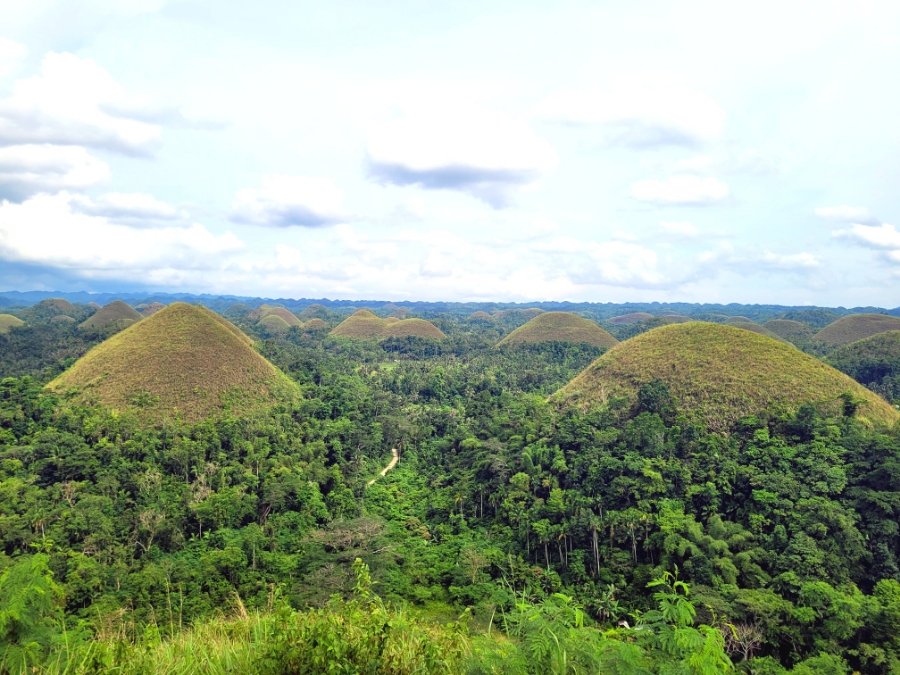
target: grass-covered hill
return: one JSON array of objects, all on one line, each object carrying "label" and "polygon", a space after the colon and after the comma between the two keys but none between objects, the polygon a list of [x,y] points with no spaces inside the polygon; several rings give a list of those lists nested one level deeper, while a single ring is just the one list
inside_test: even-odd
[{"label": "grass-covered hill", "polygon": [[900,399],[900,331],[893,330],[880,333],[860,341],[839,347],[826,358],[829,364],[891,400]]},{"label": "grass-covered hill", "polygon": [[273,315],[280,318],[290,326],[302,326],[303,322],[287,309],[282,307],[268,307],[262,314],[260,318],[261,320]]},{"label": "grass-covered hill", "polygon": [[600,347],[610,347],[616,344],[617,340],[611,335],[592,321],[568,312],[545,312],[538,315],[512,332],[499,342],[497,346],[528,344],[556,341],[578,343],[585,343]]},{"label": "grass-covered hill", "polygon": [[813,336],[819,341],[831,346],[844,345],[859,341],[885,331],[900,330],[900,318],[881,314],[853,314],[841,318],[828,325]]},{"label": "grass-covered hill", "polygon": [[737,328],[750,331],[770,338],[784,342],[788,342],[786,340],[777,334],[765,327],[756,323],[751,322],[733,321],[729,321],[726,325]]},{"label": "grass-covered hill", "polygon": [[324,320],[320,318],[313,318],[303,323],[303,330],[306,332],[311,332],[325,330],[328,328],[328,324]]},{"label": "grass-covered hill", "polygon": [[773,333],[789,341],[802,340],[810,339],[816,331],[808,324],[798,321],[787,319],[771,319],[764,324],[764,327]]},{"label": "grass-covered hill", "polygon": [[134,308],[143,316],[146,317],[150,316],[163,309],[165,305],[159,302],[152,302]]},{"label": "grass-covered hill", "polygon": [[484,311],[480,310],[475,312],[474,312],[468,316],[468,321],[475,321],[492,322],[494,321],[494,317]]},{"label": "grass-covered hill", "polygon": [[127,304],[120,300],[115,300],[104,306],[79,325],[82,330],[93,330],[105,328],[114,324],[117,328],[121,329],[139,321],[143,318],[139,312]]},{"label": "grass-covered hill", "polygon": [[294,394],[296,388],[285,376],[254,350],[251,339],[220,316],[204,307],[175,303],[108,339],[90,351],[48,386],[54,392],[71,395],[77,403],[95,400],[114,409],[137,409],[142,419],[154,421],[177,415],[188,421],[198,421],[227,409],[238,413],[273,405],[278,399]]},{"label": "grass-covered hill", "polygon": [[332,330],[329,334],[335,337],[366,340],[371,339],[382,339],[402,337],[418,337],[426,339],[443,339],[446,335],[432,323],[422,319],[399,319],[390,316],[391,320],[381,319],[368,309],[359,309]]},{"label": "grass-covered hill", "polygon": [[553,397],[560,405],[587,408],[607,402],[612,396],[625,397],[634,404],[640,387],[657,379],[665,382],[683,412],[706,423],[711,430],[727,430],[743,417],[769,411],[791,411],[806,403],[817,403],[827,407],[840,407],[842,394],[848,392],[863,402],[859,408],[859,416],[881,424],[893,424],[900,419],[900,413],[881,398],[852,379],[823,362],[779,341],[734,327],[702,322],[693,322],[662,327],[637,336],[609,350]]},{"label": "grass-covered hill", "polygon": [[0,335],[9,332],[12,328],[25,325],[26,323],[17,317],[7,314],[0,314]]},{"label": "grass-covered hill", "polygon": [[364,309],[360,309],[355,312],[349,317],[335,327],[329,334],[336,337],[341,337],[353,339],[376,339],[382,336],[386,323],[384,320],[378,317],[370,310]]},{"label": "grass-covered hill", "polygon": [[389,323],[384,329],[383,334],[385,338],[394,338],[417,337],[425,339],[442,339],[447,336],[431,322],[417,318],[409,318]]},{"label": "grass-covered hill", "polygon": [[260,327],[271,333],[284,333],[290,330],[291,325],[280,316],[276,314],[270,314],[263,317],[257,324]]},{"label": "grass-covered hill", "polygon": [[634,312],[626,314],[612,317],[608,321],[613,324],[618,325],[625,325],[637,323],[653,318],[654,315],[644,312]]}]

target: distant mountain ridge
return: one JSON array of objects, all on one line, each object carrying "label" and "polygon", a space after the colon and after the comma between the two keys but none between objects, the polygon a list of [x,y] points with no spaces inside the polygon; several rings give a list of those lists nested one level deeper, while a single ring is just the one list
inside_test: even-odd
[{"label": "distant mountain ridge", "polygon": [[661,303],[618,303],[551,301],[529,302],[444,302],[397,300],[332,300],[325,298],[271,298],[222,294],[202,294],[153,292],[103,292],[23,291],[0,291],[0,307],[30,306],[49,298],[62,298],[74,303],[95,302],[103,306],[116,299],[133,304],[159,302],[163,304],[178,302],[199,303],[217,311],[223,311],[238,301],[254,308],[263,304],[281,305],[295,313],[315,304],[334,310],[349,309],[381,309],[387,303],[406,308],[421,316],[427,316],[432,313],[452,313],[467,316],[477,311],[493,312],[498,310],[536,308],[546,311],[562,311],[590,314],[599,321],[630,313],[645,312],[657,316],[665,312],[688,315],[715,313],[733,316],[745,316],[755,320],[763,320],[791,312],[826,309],[840,316],[867,313],[900,316],[900,308],[861,307],[847,308],[842,307],[794,306],[762,304]]}]

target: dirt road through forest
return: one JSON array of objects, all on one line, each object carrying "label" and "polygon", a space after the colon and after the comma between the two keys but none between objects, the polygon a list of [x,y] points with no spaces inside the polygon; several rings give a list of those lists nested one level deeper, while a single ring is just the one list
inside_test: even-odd
[{"label": "dirt road through forest", "polygon": [[[397,449],[392,449],[392,460],[387,464],[385,468],[380,471],[379,477],[382,477],[398,463],[399,457]],[[367,482],[367,487],[372,485],[379,478],[377,477]]]}]

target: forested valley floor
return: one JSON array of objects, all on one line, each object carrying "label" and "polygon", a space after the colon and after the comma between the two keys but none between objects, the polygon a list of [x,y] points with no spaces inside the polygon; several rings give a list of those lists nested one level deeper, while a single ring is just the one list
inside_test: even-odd
[{"label": "forested valley floor", "polygon": [[[859,421],[850,396],[837,411],[808,402],[796,411],[746,416],[728,433],[711,431],[682,412],[662,380],[643,382],[635,405],[612,397],[601,406],[565,409],[547,399],[605,351],[600,347],[557,342],[496,348],[490,336],[457,333],[440,323],[449,336],[441,345],[413,337],[374,342],[340,340],[296,331],[264,336],[258,350],[300,387],[301,397],[250,415],[227,415],[191,424],[176,418],[147,426],[139,413],[68,402],[43,386],[92,344],[68,327],[42,330],[59,358],[23,349],[2,355],[8,376],[0,382],[0,648],[3,672],[104,673],[438,673],[900,673],[900,434]],[[395,448],[400,462],[385,475],[367,486],[392,459]]]}]

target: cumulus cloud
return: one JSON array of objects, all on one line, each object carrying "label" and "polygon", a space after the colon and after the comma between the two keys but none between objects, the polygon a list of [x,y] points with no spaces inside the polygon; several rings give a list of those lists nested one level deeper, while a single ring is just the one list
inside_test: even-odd
[{"label": "cumulus cloud", "polygon": [[0,38],[0,77],[5,77],[15,72],[20,66],[21,62],[25,59],[28,50],[26,46],[1,37]]},{"label": "cumulus cloud", "polygon": [[833,233],[836,237],[848,239],[867,247],[884,250],[900,249],[900,232],[892,225],[885,223],[875,226],[856,224],[846,230],[838,230]]},{"label": "cumulus cloud", "polygon": [[420,186],[427,189],[449,189],[463,191],[496,207],[507,205],[512,190],[533,183],[557,165],[558,159],[555,151],[547,141],[540,137],[523,121],[499,112],[491,112],[457,104],[448,106],[412,107],[400,116],[374,127],[368,136],[367,152],[370,175],[376,180],[387,184]]},{"label": "cumulus cloud", "polygon": [[88,215],[105,217],[112,221],[125,223],[134,226],[152,226],[158,221],[170,221],[186,218],[188,214],[154,198],[150,195],[138,193],[107,193],[94,200],[84,197],[75,197],[70,204],[75,211]]},{"label": "cumulus cloud", "polygon": [[549,242],[535,244],[531,247],[532,251],[555,254],[566,262],[561,266],[569,277],[575,284],[621,286],[647,288],[669,286],[673,282],[659,269],[659,261],[657,253],[651,249],[630,242],[616,241],[603,242],[585,241],[569,237],[559,237]]},{"label": "cumulus cloud", "polygon": [[726,117],[725,112],[714,99],[695,89],[663,83],[644,83],[632,81],[563,91],[553,94],[539,104],[536,111],[539,116],[564,123],[583,125],[603,125],[608,131],[608,140],[638,148],[654,147],[665,145],[693,145],[713,140],[721,135]]},{"label": "cumulus cloud", "polygon": [[632,183],[631,188],[631,195],[638,200],[659,205],[690,206],[698,206],[709,205],[726,200],[729,196],[729,190],[726,184],[715,178],[704,178],[693,175],[678,175],[665,180],[645,180]]},{"label": "cumulus cloud", "polygon": [[72,208],[73,196],[65,192],[54,195],[38,195],[20,204],[0,203],[0,259],[9,263],[47,266],[71,272],[83,278],[115,278],[129,280],[179,280],[186,271],[222,269],[232,254],[243,249],[244,244],[231,233],[216,235],[199,223],[186,227],[169,227],[153,229],[136,229],[113,223],[105,217],[80,213]]},{"label": "cumulus cloud", "polygon": [[109,169],[106,163],[90,154],[82,147],[25,144],[0,148],[0,199],[19,202],[37,193],[84,189],[109,179]]},{"label": "cumulus cloud", "polygon": [[820,266],[820,260],[814,255],[807,252],[803,252],[792,254],[777,254],[770,251],[765,251],[763,255],[757,259],[762,264],[768,268],[789,271],[816,268]]},{"label": "cumulus cloud", "polygon": [[344,193],[327,179],[304,176],[270,174],[263,176],[263,187],[259,189],[244,189],[237,191],[230,218],[235,223],[273,227],[286,227],[295,226],[311,228],[328,226],[342,222],[346,217],[342,210]]},{"label": "cumulus cloud", "polygon": [[839,206],[821,207],[814,210],[816,216],[829,221],[849,223],[878,224],[878,220],[872,216],[867,208],[843,205]]},{"label": "cumulus cloud", "polygon": [[0,145],[46,144],[82,146],[110,150],[130,155],[150,155],[159,145],[162,130],[158,125],[118,116],[109,112],[116,107],[137,107],[136,99],[129,97],[121,86],[96,62],[66,53],[49,53],[44,57],[39,75],[14,81],[11,96],[0,100]]},{"label": "cumulus cloud", "polygon": [[661,221],[659,225],[661,230],[667,234],[682,238],[695,238],[699,235],[699,231],[691,222],[685,221],[674,222],[672,221]]}]

